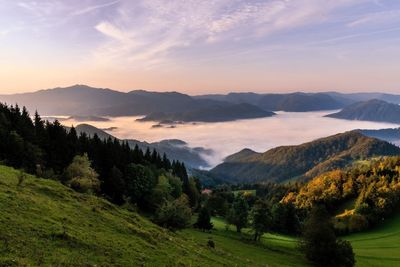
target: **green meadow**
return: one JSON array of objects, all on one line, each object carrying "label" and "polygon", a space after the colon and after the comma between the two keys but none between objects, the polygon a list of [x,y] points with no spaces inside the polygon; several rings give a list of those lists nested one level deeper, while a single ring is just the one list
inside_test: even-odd
[{"label": "green meadow", "polygon": [[[244,229],[242,234],[237,233],[233,227],[227,228],[225,222],[218,218],[213,218],[214,230],[210,233],[189,229],[174,233],[157,226],[128,206],[119,207],[94,196],[77,193],[56,181],[41,179],[28,175],[21,175],[19,171],[0,165],[0,266],[310,266],[297,248],[297,238],[271,234],[264,235],[260,243],[255,244],[251,240],[251,233],[249,229]],[[396,216],[372,231],[348,236],[347,239],[351,241],[356,254],[357,266],[400,266],[400,216]],[[206,246],[209,239],[215,243],[215,249]]]}]

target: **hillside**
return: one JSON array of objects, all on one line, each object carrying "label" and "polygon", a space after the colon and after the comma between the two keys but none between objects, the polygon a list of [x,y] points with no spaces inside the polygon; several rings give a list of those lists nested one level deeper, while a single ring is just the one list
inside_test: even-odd
[{"label": "hillside", "polygon": [[353,247],[356,257],[357,262],[356,266],[369,267],[373,267],[377,266],[384,267],[400,266],[400,254],[399,250],[400,238],[400,214],[396,214],[393,218],[388,219],[385,223],[381,225],[377,228],[367,232],[354,234],[346,237],[346,239],[350,241]]},{"label": "hillside", "polygon": [[[158,151],[161,155],[165,153],[169,159],[174,160],[178,160],[184,162],[187,167],[192,168],[202,168],[209,167],[208,163],[203,157],[203,155],[209,155],[214,152],[212,150],[199,147],[191,147],[185,142],[181,140],[161,140],[163,141],[149,143],[147,142],[130,139],[126,140],[123,140],[128,142],[129,146],[133,149],[137,145],[141,150],[145,151],[148,149],[152,150],[154,149]],[[115,137],[100,129],[88,124],[80,124],[75,127],[78,134],[85,133],[92,137],[95,133],[101,139],[105,140],[109,138],[115,139]]]},{"label": "hillside", "polygon": [[342,119],[351,120],[372,121],[381,122],[400,123],[400,105],[396,104],[389,103],[378,99],[375,99],[362,102],[358,102],[344,108],[339,112],[327,115],[325,116],[328,117]]},{"label": "hillside", "polygon": [[[75,192],[55,181],[36,178],[28,175],[21,185],[17,185],[19,172],[8,167],[0,166],[0,252],[0,266],[171,266],[266,266],[301,266],[305,265],[302,257],[294,250],[294,246],[282,248],[279,242],[272,242],[266,248],[242,242],[239,236],[232,238],[221,230],[219,234],[210,234],[191,229],[176,233],[160,228],[135,212],[114,205],[100,198]],[[216,249],[207,248],[207,241],[210,237],[216,241]]]},{"label": "hillside", "polygon": [[224,162],[211,170],[212,175],[224,180],[235,182],[264,182],[268,181],[283,182],[296,178],[306,178],[315,176],[326,171],[345,166],[357,159],[366,158],[377,155],[400,155],[400,148],[383,141],[365,136],[356,131],[352,131],[320,139],[311,142],[296,146],[284,146],[275,148],[263,153],[257,153],[250,150],[245,150],[228,157]]},{"label": "hillside", "polygon": [[367,136],[372,137],[390,142],[391,143],[393,143],[397,145],[400,145],[400,128],[389,128],[387,129],[370,130],[365,129],[359,130],[362,134]]}]

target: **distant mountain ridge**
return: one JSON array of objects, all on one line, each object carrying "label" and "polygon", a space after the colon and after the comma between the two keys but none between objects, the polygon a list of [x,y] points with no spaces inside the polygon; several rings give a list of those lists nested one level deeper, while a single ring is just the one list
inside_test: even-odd
[{"label": "distant mountain ridge", "polygon": [[331,92],[309,93],[301,93],[303,92],[277,94],[267,93],[264,94],[260,93],[247,92],[247,93],[214,94],[194,96],[198,99],[211,99],[221,101],[225,101],[233,103],[247,103],[272,111],[302,112],[324,110],[330,110],[339,109],[354,103],[373,99],[377,99],[397,104],[400,104],[400,95],[381,93],[345,93]]},{"label": "distant mountain ridge", "polygon": [[256,106],[249,104],[243,103],[239,104],[233,104],[229,106],[224,106],[203,108],[184,112],[166,113],[161,112],[149,114],[138,121],[150,121],[173,122],[179,121],[184,122],[190,122],[194,121],[207,122],[213,122],[230,121],[240,119],[260,118],[273,116],[275,113],[261,109]]},{"label": "distant mountain ridge", "polygon": [[245,103],[257,106],[265,110],[295,112],[302,112],[324,110],[331,110],[338,109],[344,106],[344,104],[327,94],[319,93],[299,93],[279,94],[267,94],[245,93],[230,93],[226,95],[209,95],[197,96],[198,99],[211,99],[221,101],[225,101],[238,104],[241,103]]},{"label": "distant mountain ridge", "polygon": [[382,100],[374,99],[368,101],[358,102],[344,108],[340,111],[332,114],[326,115],[326,117],[342,119],[351,120],[372,121],[381,122],[400,123],[400,106],[397,104],[389,103]]},{"label": "distant mountain ridge", "polygon": [[[176,117],[176,114],[184,114],[185,118],[177,118],[187,121],[208,121],[221,121],[245,118],[263,117],[270,116],[271,113],[263,110],[255,106],[248,106],[244,108],[225,101],[220,101],[209,99],[195,99],[188,95],[176,92],[152,92],[141,90],[137,90],[126,93],[116,91],[109,89],[94,88],[83,85],[77,85],[65,88],[59,88],[37,91],[38,92],[9,95],[0,95],[0,101],[10,104],[17,104],[26,106],[32,114],[35,110],[44,115],[89,116],[135,116],[155,114],[165,114],[164,117]],[[205,120],[204,113],[209,113],[209,109],[220,115],[210,119],[210,113]],[[153,116],[154,120],[159,120],[159,118]]]},{"label": "distant mountain ridge", "polygon": [[320,139],[300,145],[294,146],[283,146],[271,149],[263,153],[259,153],[246,149],[241,151],[226,158],[224,162],[211,170],[211,174],[217,178],[232,182],[285,182],[294,179],[305,178],[309,178],[330,170],[337,168],[341,168],[346,166],[355,160],[375,156],[400,155],[400,148],[381,140],[365,136],[357,131],[352,131]]},{"label": "distant mountain ridge", "polygon": [[395,145],[400,146],[400,128],[387,128],[389,129],[385,129],[371,130],[363,129],[357,130],[364,135],[382,140],[395,144]]}]

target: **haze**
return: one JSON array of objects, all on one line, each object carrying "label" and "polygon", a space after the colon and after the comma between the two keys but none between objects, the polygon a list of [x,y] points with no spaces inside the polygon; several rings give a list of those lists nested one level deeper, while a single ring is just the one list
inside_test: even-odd
[{"label": "haze", "polygon": [[273,92],[334,90],[343,91],[376,91],[399,92],[400,48],[400,1],[377,0],[285,0],[255,1],[221,0],[217,1],[159,0],[78,0],[61,1],[57,0],[22,0],[18,1],[0,0],[0,72],[1,84],[0,93],[12,93],[64,86],[78,83],[121,90],[144,89],[161,91],[172,90],[195,94],[235,91]]},{"label": "haze", "polygon": [[[212,157],[205,157],[213,167],[218,164],[227,156],[248,147],[258,152],[263,152],[274,147],[284,145],[295,145],[310,141],[338,133],[356,129],[376,129],[400,127],[396,124],[359,121],[350,121],[322,117],[333,112],[325,111],[323,112],[299,112],[295,113],[287,112],[278,112],[277,116],[259,119],[242,120],[218,123],[203,123],[178,125],[176,128],[152,128],[153,122],[136,122],[137,117],[122,117],[110,118],[110,121],[102,122],[86,122],[99,128],[117,127],[116,130],[107,132],[117,137],[125,139],[136,139],[142,141],[152,142],[159,141],[166,139],[178,139],[186,141],[190,146],[194,147],[198,146],[213,149],[215,153]],[[68,126],[77,125],[81,123],[73,120],[63,121],[63,124]]]}]

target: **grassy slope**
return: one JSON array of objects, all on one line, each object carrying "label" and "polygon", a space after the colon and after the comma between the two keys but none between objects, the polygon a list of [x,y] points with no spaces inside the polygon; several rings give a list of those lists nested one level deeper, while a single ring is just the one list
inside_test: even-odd
[{"label": "grassy slope", "polygon": [[[17,186],[18,171],[0,165],[0,266],[141,266],[286,266],[298,266],[297,262],[303,262],[303,258],[294,249],[293,241],[287,245],[283,239],[265,241],[263,246],[243,243],[238,235],[231,231],[224,231],[222,223],[216,223],[218,230],[210,234],[190,229],[175,234],[158,227],[136,213],[115,206],[104,200],[91,196],[77,193],[55,181],[40,179],[30,176],[25,180],[21,186]],[[210,235],[216,243],[216,250],[207,248],[206,244]],[[63,234],[65,228],[66,235]]]},{"label": "grassy slope", "polygon": [[[250,230],[248,229],[243,229],[243,234],[238,234],[233,227],[226,229],[226,225],[224,221],[217,218],[213,218],[214,229],[211,234],[204,233],[191,229],[184,230],[184,233],[191,236],[195,240],[201,241],[203,243],[207,241],[210,237],[215,242],[216,246],[230,252],[229,257],[233,257],[235,256],[245,260],[247,262],[246,266],[309,266],[304,258],[296,248],[297,240],[294,238],[278,235],[267,234],[262,237],[261,244],[255,245],[250,241],[246,241]],[[260,263],[265,263],[261,265]]]},{"label": "grassy slope", "polygon": [[357,266],[370,266],[389,267],[400,266],[400,213],[393,218],[390,219],[378,228],[367,232],[350,235],[346,239],[350,241],[356,254]]},{"label": "grassy slope", "polygon": [[[296,239],[277,235],[265,235],[260,245],[255,245],[242,240],[243,235],[237,234],[234,229],[226,230],[224,221],[212,219],[216,229],[211,233],[204,233],[190,228],[175,234],[158,227],[135,213],[115,206],[101,199],[91,196],[79,194],[54,181],[39,179],[29,176],[21,186],[17,186],[18,171],[0,165],[0,266],[94,266],[236,266],[307,266],[306,261],[296,249]],[[357,257],[357,266],[400,266],[400,214],[373,231],[352,235],[345,238],[351,241]],[[210,237],[216,243],[216,250],[208,249],[205,244]],[[66,229],[66,236],[63,236],[63,224]]]}]

